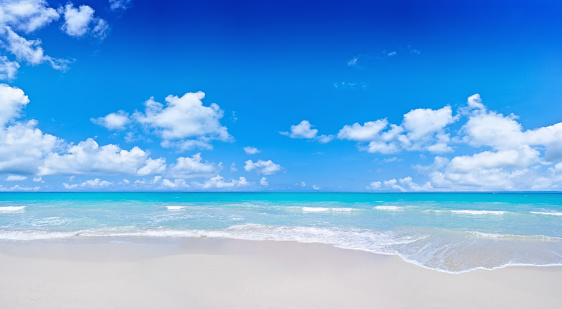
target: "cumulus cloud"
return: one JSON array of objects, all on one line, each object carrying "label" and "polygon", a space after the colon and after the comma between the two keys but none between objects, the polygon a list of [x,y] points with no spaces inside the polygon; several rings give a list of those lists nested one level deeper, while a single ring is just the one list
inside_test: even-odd
[{"label": "cumulus cloud", "polygon": [[263,186],[268,186],[269,184],[266,177],[262,177],[260,180],[260,185]]},{"label": "cumulus cloud", "polygon": [[48,7],[47,1],[43,0],[8,0],[2,2],[0,5],[0,25],[13,27],[14,29],[28,33],[32,32],[45,26],[60,17],[55,9]]},{"label": "cumulus cloud", "polygon": [[30,121],[16,124],[5,128],[0,129],[0,172],[18,174],[27,174],[29,175],[37,173],[45,157],[58,147],[62,141],[52,135],[45,134],[37,128],[37,121],[31,119]]},{"label": "cumulus cloud", "polygon": [[213,103],[209,106],[204,106],[202,100],[205,95],[202,91],[195,93],[186,93],[181,97],[170,95],[165,98],[166,106],[157,102],[152,98],[145,102],[145,113],[137,112],[132,117],[138,122],[153,130],[164,140],[162,146],[166,147],[175,146],[181,149],[185,150],[196,147],[203,148],[211,148],[210,142],[214,140],[225,141],[229,141],[233,139],[229,134],[226,127],[220,124],[220,120],[223,116],[223,112],[217,104]]},{"label": "cumulus cloud", "polygon": [[5,84],[0,84],[0,126],[3,126],[14,119],[20,115],[21,111],[29,102],[29,100],[22,90],[16,87],[11,87]]},{"label": "cumulus cloud", "polygon": [[15,62],[16,61],[11,61],[5,56],[0,56],[0,80],[13,80],[15,77],[20,66],[19,63]]},{"label": "cumulus cloud", "polygon": [[338,139],[370,143],[365,146],[360,146],[360,149],[372,153],[392,154],[402,150],[413,151],[427,151],[435,153],[441,153],[453,151],[449,145],[450,139],[450,134],[445,132],[446,127],[456,121],[459,117],[453,117],[450,105],[437,110],[429,109],[415,109],[405,114],[401,125],[397,125],[388,123],[387,119],[382,119],[367,122],[362,125],[358,123],[344,126],[337,135]]},{"label": "cumulus cloud", "polygon": [[255,147],[248,146],[243,148],[246,154],[251,155],[256,154],[261,152],[260,150]]},{"label": "cumulus cloud", "polygon": [[[100,18],[94,17],[94,9],[86,5],[80,5],[76,9],[72,3],[69,3],[65,5],[64,9],[61,8],[61,13],[64,17],[64,23],[61,29],[70,36],[75,37],[81,37],[90,32],[93,35],[102,39],[105,38],[108,27],[107,22]],[[91,29],[93,24],[93,29]]]},{"label": "cumulus cloud", "polygon": [[397,191],[406,192],[413,191],[417,192],[422,191],[431,191],[434,189],[429,181],[422,185],[417,184],[413,181],[411,177],[406,177],[399,179],[392,179],[381,182],[380,181],[372,182],[367,186],[367,189],[372,190]]},{"label": "cumulus cloud", "polygon": [[8,60],[5,56],[0,56],[0,79],[9,80],[13,79],[19,67],[19,62],[25,62],[32,65],[36,65],[44,63],[50,64],[56,70],[66,70],[70,61],[64,59],[54,58],[45,54],[40,39],[27,39],[27,35],[44,27],[63,16],[64,23],[61,28],[67,34],[74,37],[80,37],[88,33],[97,38],[104,39],[108,32],[109,26],[105,20],[94,16],[94,10],[86,5],[82,5],[77,8],[70,2],[57,10],[51,8],[46,0],[5,0],[0,2],[0,47],[15,56],[17,62]]},{"label": "cumulus cloud", "polygon": [[245,171],[249,172],[254,170],[259,174],[267,175],[271,175],[281,171],[281,166],[278,164],[273,163],[271,160],[266,161],[260,160],[256,161],[258,162],[254,162],[251,160],[247,160],[244,167]]},{"label": "cumulus cloud", "polygon": [[241,177],[237,180],[232,178],[230,181],[225,180],[225,178],[219,175],[216,176],[209,179],[203,183],[194,182],[193,184],[199,188],[208,189],[227,189],[243,187],[248,186],[249,184],[245,177]]},{"label": "cumulus cloud", "polygon": [[102,180],[98,178],[94,178],[96,179],[87,180],[79,184],[73,184],[63,183],[63,187],[66,189],[72,189],[83,188],[96,189],[105,188],[109,187],[113,185],[113,183],[108,181]]},{"label": "cumulus cloud", "polygon": [[344,126],[339,132],[337,136],[338,139],[352,140],[357,141],[361,141],[365,142],[367,141],[371,141],[377,138],[380,132],[388,126],[388,122],[385,118],[380,120],[367,122],[362,125],[358,123],[356,123],[350,126],[348,125]]},{"label": "cumulus cloud", "polygon": [[191,187],[186,183],[185,179],[176,179],[173,181],[172,181],[168,179],[162,179],[161,186],[167,189],[174,189],[174,190],[186,188]]},{"label": "cumulus cloud", "polygon": [[211,162],[203,162],[200,152],[190,157],[181,157],[177,158],[177,163],[172,165],[168,173],[170,177],[177,178],[209,177],[212,175],[216,175],[216,173],[220,170],[221,166]]},{"label": "cumulus cloud", "polygon": [[6,177],[6,181],[22,181],[27,179],[27,177],[26,176],[16,175],[10,175]]},{"label": "cumulus cloud", "polygon": [[330,142],[333,138],[330,134],[329,136],[325,135],[317,135],[318,131],[317,129],[313,129],[312,126],[308,120],[302,120],[299,124],[291,126],[290,132],[280,132],[281,135],[289,136],[290,138],[307,139],[313,139],[317,140],[322,143],[326,143]]},{"label": "cumulus cloud", "polygon": [[116,113],[111,113],[103,117],[96,118],[92,118],[91,121],[96,124],[103,126],[110,130],[121,130],[125,129],[125,127],[130,121],[128,114],[123,111],[119,111]]},{"label": "cumulus cloud", "polygon": [[29,187],[17,185],[7,188],[2,185],[0,185],[0,191],[5,192],[22,192],[39,191],[41,188],[37,186],[33,187]]},{"label": "cumulus cloud", "polygon": [[144,166],[137,170],[137,175],[140,176],[144,176],[164,173],[166,169],[166,162],[164,158],[160,158],[156,159],[148,158]]},{"label": "cumulus cloud", "polygon": [[130,151],[122,150],[119,146],[111,144],[100,146],[92,139],[88,139],[75,145],[71,145],[67,147],[66,153],[62,154],[54,153],[49,154],[44,161],[42,166],[40,166],[38,175],[42,175],[64,174],[68,175],[79,174],[105,174],[114,175],[118,174],[137,175],[139,170],[146,171],[146,166],[155,162],[147,160],[149,153],[137,147],[133,147]]},{"label": "cumulus cloud", "polygon": [[367,189],[374,190],[376,190],[380,188],[382,184],[380,181],[373,181],[375,182],[371,182],[367,187]]},{"label": "cumulus cloud", "polygon": [[[512,114],[506,115],[490,110],[483,104],[480,95],[476,94],[468,98],[466,107],[461,108],[462,113],[467,117],[466,123],[461,127],[457,137],[458,142],[478,149],[476,153],[455,156],[450,159],[437,156],[431,166],[415,166],[418,170],[427,175],[428,181],[422,185],[415,184],[409,176],[400,180],[390,180],[381,183],[387,188],[405,191],[420,191],[430,187],[434,190],[485,191],[538,190],[560,190],[562,186],[562,171],[557,168],[562,160],[562,122],[552,125],[524,131],[522,124],[518,122],[518,117]],[[442,115],[441,125],[448,123],[447,117]],[[439,130],[440,126],[436,126],[432,131]]]}]

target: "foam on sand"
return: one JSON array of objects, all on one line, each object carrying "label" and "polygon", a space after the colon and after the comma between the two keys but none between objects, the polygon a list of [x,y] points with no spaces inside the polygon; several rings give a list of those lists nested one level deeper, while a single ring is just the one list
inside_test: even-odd
[{"label": "foam on sand", "polygon": [[25,210],[26,206],[3,206],[5,207],[0,207],[0,213],[11,213],[22,212]]}]

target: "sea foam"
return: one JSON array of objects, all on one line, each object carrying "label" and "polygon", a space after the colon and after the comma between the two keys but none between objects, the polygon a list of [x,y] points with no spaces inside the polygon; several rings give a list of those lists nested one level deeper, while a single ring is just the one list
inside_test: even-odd
[{"label": "sea foam", "polygon": [[9,213],[22,212],[25,210],[26,206],[6,206],[4,207],[0,207],[0,213]]},{"label": "sea foam", "polygon": [[353,208],[336,208],[316,207],[302,207],[302,212],[307,213],[314,213],[333,212],[350,212],[354,210]]},{"label": "sea foam", "polygon": [[382,206],[376,206],[372,209],[387,211],[403,211],[404,209],[404,207],[394,206],[388,205],[384,205]]},{"label": "sea foam", "polygon": [[505,211],[500,211],[482,210],[451,210],[451,213],[455,214],[472,215],[503,215],[507,212]]},{"label": "sea foam", "polygon": [[532,211],[531,213],[533,214],[544,215],[561,216],[562,216],[562,212],[536,212]]},{"label": "sea foam", "polygon": [[166,206],[167,210],[172,211],[176,211],[181,210],[187,207],[185,206]]}]

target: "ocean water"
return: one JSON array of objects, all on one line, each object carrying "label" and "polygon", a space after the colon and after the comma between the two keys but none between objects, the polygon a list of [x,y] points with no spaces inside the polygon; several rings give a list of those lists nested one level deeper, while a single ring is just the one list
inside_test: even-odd
[{"label": "ocean water", "polygon": [[435,270],[456,273],[482,268],[491,269],[514,265],[562,265],[562,194],[548,193],[388,193],[375,194],[369,193],[1,193],[0,198],[0,240],[23,242],[86,237],[213,237],[252,240],[271,240],[329,244],[337,247],[399,256],[406,261]]}]

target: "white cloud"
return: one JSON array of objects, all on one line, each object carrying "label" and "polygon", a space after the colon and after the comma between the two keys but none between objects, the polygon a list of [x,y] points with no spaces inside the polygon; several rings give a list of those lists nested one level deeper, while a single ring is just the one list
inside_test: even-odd
[{"label": "white cloud", "polygon": [[142,176],[152,175],[157,174],[161,174],[165,172],[166,168],[165,160],[164,158],[154,159],[149,158],[146,160],[146,164],[137,171],[137,175]]},{"label": "white cloud", "polygon": [[0,56],[0,80],[13,80],[15,77],[20,66],[19,63],[15,62],[16,61],[11,61],[5,56]]},{"label": "white cloud", "polygon": [[96,179],[87,180],[79,184],[73,184],[63,183],[63,187],[66,189],[86,188],[93,189],[98,189],[105,188],[109,187],[113,185],[113,183],[108,181],[102,180],[98,178],[94,178]]},{"label": "white cloud", "polygon": [[16,175],[10,175],[6,177],[6,181],[22,181],[27,179],[27,177],[26,176]]},{"label": "white cloud", "polygon": [[9,26],[27,33],[37,30],[58,19],[59,15],[55,9],[48,7],[47,1],[41,0],[9,0],[1,2],[0,6],[0,25]]},{"label": "white cloud", "polygon": [[70,61],[62,59],[56,59],[44,54],[44,51],[41,46],[41,42],[39,39],[35,40],[28,40],[20,36],[9,27],[0,28],[0,35],[4,40],[3,48],[4,48],[15,56],[18,61],[25,61],[33,65],[37,65],[45,62],[50,64],[55,70],[66,70],[68,62]]},{"label": "white cloud", "polygon": [[385,118],[380,120],[367,122],[362,125],[355,123],[351,126],[347,125],[342,128],[339,132],[337,136],[338,139],[342,139],[358,141],[371,141],[377,138],[380,132],[388,126],[388,122]]},{"label": "white cloud", "polygon": [[334,136],[332,135],[321,135],[317,137],[318,142],[322,143],[323,144],[327,143],[333,140],[334,138]]},{"label": "white cloud", "polygon": [[368,187],[368,189],[376,190],[386,188],[386,189],[397,190],[402,192],[413,191],[431,191],[434,189],[429,181],[422,185],[415,184],[410,176],[396,180],[396,179],[387,180],[382,182],[372,182]]},{"label": "white cloud", "polygon": [[368,84],[364,82],[348,82],[344,81],[342,82],[338,82],[334,83],[334,88],[339,89],[361,89],[365,90],[368,88]]},{"label": "white cloud", "polygon": [[18,123],[12,126],[0,129],[0,172],[18,174],[35,174],[42,163],[42,160],[58,146],[62,141],[51,135],[45,134],[36,128],[37,121],[31,120],[25,123]]},{"label": "white cloud", "polygon": [[45,159],[43,164],[39,169],[39,175],[68,174],[66,175],[79,174],[105,174],[114,175],[118,174],[137,175],[139,170],[144,171],[148,170],[147,164],[153,164],[155,161],[149,161],[148,156],[149,154],[137,147],[133,147],[130,151],[122,150],[119,146],[111,144],[100,146],[92,139],[88,139],[75,145],[68,146],[65,154],[52,153]]},{"label": "white cloud", "polygon": [[80,184],[81,187],[96,188],[102,188],[107,187],[112,185],[112,183],[104,180],[100,180],[99,178],[96,178],[92,180],[87,180]]},{"label": "white cloud", "polygon": [[186,188],[190,187],[185,181],[184,179],[175,179],[173,182],[168,179],[162,179],[162,181],[161,185],[166,188],[169,189],[179,189]]},{"label": "white cloud", "polygon": [[456,156],[450,159],[437,156],[434,163],[429,166],[415,166],[421,173],[428,175],[429,182],[421,186],[416,184],[408,176],[401,181],[391,181],[384,183],[386,187],[400,190],[415,191],[431,187],[435,190],[482,191],[541,190],[562,190],[562,184],[561,164],[562,158],[562,123],[530,130],[523,130],[523,126],[517,121],[518,117],[513,114],[506,116],[494,111],[489,111],[482,102],[480,96],[476,94],[468,98],[466,108],[460,110],[468,118],[455,139],[460,143],[465,143],[469,146],[488,149],[480,150],[475,153]]},{"label": "white cloud", "polygon": [[249,146],[243,148],[246,154],[251,155],[256,154],[261,152],[260,150],[255,147]]},{"label": "white cloud", "polygon": [[77,37],[81,37],[90,32],[91,25],[94,25],[91,34],[101,39],[105,38],[108,29],[108,25],[106,21],[100,18],[94,17],[94,9],[86,5],[80,5],[76,9],[72,3],[68,3],[61,11],[64,16],[65,21],[61,29],[70,36]]},{"label": "white cloud", "polygon": [[100,38],[98,39],[103,40],[107,37],[109,30],[109,24],[104,20],[99,18],[95,21],[95,25],[91,32],[91,34],[95,37]]},{"label": "white cloud", "polygon": [[478,93],[471,96],[467,99],[467,104],[470,109],[475,109],[484,110],[485,108],[485,107],[482,103],[482,101],[480,96]]},{"label": "white cloud", "polygon": [[368,146],[364,148],[360,148],[360,149],[364,149],[368,152],[372,153],[391,154],[398,152],[400,150],[396,143],[390,143],[388,144],[384,142],[381,142],[373,141],[368,144]]},{"label": "white cloud", "polygon": [[0,84],[0,126],[3,126],[17,117],[21,114],[21,110],[29,103],[29,100],[22,90],[16,87],[11,87],[5,84]]},{"label": "white cloud", "polygon": [[349,60],[347,63],[348,66],[354,66],[358,65],[359,57],[358,55],[357,57],[355,57]]},{"label": "white cloud", "polygon": [[194,182],[193,184],[198,187],[205,189],[227,189],[231,188],[244,187],[249,185],[245,177],[241,177],[240,176],[238,180],[234,179],[229,180],[231,181],[226,181],[222,176],[218,175],[209,179],[203,183]]},{"label": "white cloud", "polygon": [[282,135],[286,135],[292,138],[298,138],[311,139],[315,138],[318,132],[318,130],[316,129],[312,129],[312,126],[308,120],[303,120],[297,125],[292,125],[291,128],[290,133],[288,132],[281,132]]},{"label": "white cloud", "polygon": [[269,184],[266,177],[262,177],[260,180],[260,185],[264,186],[268,186]]},{"label": "white cloud", "polygon": [[171,166],[169,173],[170,177],[177,178],[209,177],[216,174],[220,170],[221,166],[211,162],[203,162],[200,152],[190,157],[181,157],[177,158],[177,163]]},{"label": "white cloud", "polygon": [[334,139],[332,135],[317,135],[318,131],[317,129],[313,129],[312,126],[308,120],[302,120],[299,124],[291,126],[290,132],[280,132],[281,136],[282,135],[288,136],[292,138],[309,139],[313,139],[317,140],[321,143],[327,143]]},{"label": "white cloud", "polygon": [[312,185],[312,188],[315,190],[320,190],[321,188],[317,185]]},{"label": "white cloud", "polygon": [[80,185],[76,184],[72,184],[64,183],[62,184],[65,189],[74,189],[78,187]]},{"label": "white cloud", "polygon": [[133,116],[135,120],[144,125],[155,130],[158,135],[164,140],[162,144],[163,147],[175,146],[181,149],[189,149],[195,147],[210,148],[210,141],[214,140],[227,141],[232,139],[226,128],[220,124],[220,120],[223,116],[223,112],[217,104],[213,103],[209,106],[204,106],[202,100],[205,95],[203,92],[187,93],[181,97],[174,96],[170,95],[165,98],[166,106],[157,102],[152,98],[145,102],[145,113],[136,112]]},{"label": "white cloud", "polygon": [[374,190],[376,190],[380,188],[382,184],[380,181],[374,181],[376,182],[371,182],[367,187],[367,189]]},{"label": "white cloud", "polygon": [[450,106],[446,106],[438,110],[426,109],[416,109],[411,111],[404,115],[404,119],[402,125],[407,132],[407,135],[410,140],[417,141],[425,138],[435,133],[440,132],[448,125],[452,123],[456,120],[452,115],[452,111]]},{"label": "white cloud", "polygon": [[[392,154],[402,150],[413,151],[427,151],[435,153],[451,152],[452,148],[449,146],[450,138],[449,134],[445,132],[445,128],[459,118],[453,117],[451,107],[446,106],[438,110],[428,109],[415,109],[405,114],[401,125],[388,124],[387,119],[381,119],[374,121],[367,122],[362,125],[358,123],[344,126],[337,135],[338,139],[351,140],[361,142],[369,142],[368,146],[360,146],[359,149],[372,153]],[[388,126],[390,128],[385,131]]]},{"label": "white cloud", "polygon": [[131,6],[132,2],[132,0],[109,0],[110,9],[114,11],[122,10],[126,10],[127,9]]},{"label": "white cloud", "polygon": [[269,175],[275,174],[281,170],[281,166],[278,164],[273,163],[271,160],[266,161],[260,160],[254,163],[252,160],[247,160],[246,162],[245,160],[245,165],[244,169],[248,172],[249,172],[255,169],[258,174]]},{"label": "white cloud", "polygon": [[[46,63],[50,64],[54,69],[65,71],[70,61],[63,59],[59,59],[46,55],[42,47],[40,39],[28,39],[24,36],[42,28],[59,19],[61,14],[65,17],[62,28],[67,34],[76,37],[89,33],[98,38],[103,39],[107,35],[109,27],[106,21],[94,16],[94,10],[86,5],[82,5],[77,8],[70,2],[56,10],[50,7],[46,0],[2,0],[0,4],[0,47],[15,56],[17,61],[35,65]],[[0,79],[9,80],[14,78],[20,64],[9,60],[4,56],[0,56]]]},{"label": "white cloud", "polygon": [[464,141],[473,146],[489,146],[495,149],[500,149],[513,148],[522,145],[524,138],[521,125],[516,120],[516,116],[512,115],[506,116],[490,111],[492,112],[477,112],[470,116],[469,119],[462,129],[464,134]]},{"label": "white cloud", "polygon": [[91,118],[91,121],[96,124],[103,126],[110,130],[121,130],[125,129],[125,127],[130,121],[128,114],[123,111],[119,111],[116,113],[111,113],[103,117],[95,118]]},{"label": "white cloud", "polygon": [[450,171],[455,172],[466,173],[478,168],[491,169],[505,167],[526,167],[539,162],[540,152],[527,146],[523,146],[519,149],[501,150],[496,152],[486,151],[469,156],[457,156],[452,159],[448,167]]},{"label": "white cloud", "polygon": [[39,191],[41,188],[37,186],[33,187],[28,187],[17,185],[14,186],[9,188],[5,188],[4,186],[0,185],[0,191],[5,192],[24,192],[35,191]]}]

